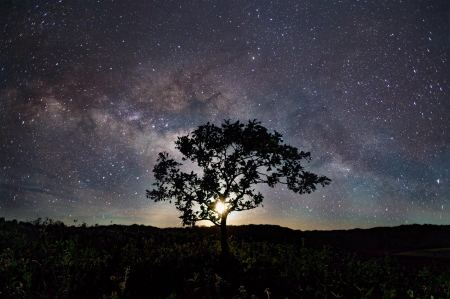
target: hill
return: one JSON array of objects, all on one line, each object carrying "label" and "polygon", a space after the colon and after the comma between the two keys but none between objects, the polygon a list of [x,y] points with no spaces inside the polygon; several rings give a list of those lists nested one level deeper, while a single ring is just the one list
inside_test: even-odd
[{"label": "hill", "polygon": [[[254,225],[228,226],[228,235],[248,240],[251,239],[260,241],[265,240],[276,243],[292,243],[303,244],[307,247],[319,249],[326,245],[330,245],[337,249],[360,252],[371,254],[383,254],[387,252],[392,254],[409,253],[404,255],[414,256],[413,251],[417,251],[417,256],[436,256],[446,258],[450,258],[450,225],[411,224],[392,227],[378,227],[367,229],[333,230],[327,231],[309,231],[293,230],[288,228],[275,225]],[[219,227],[194,227],[193,231],[207,235],[221,234]]]}]

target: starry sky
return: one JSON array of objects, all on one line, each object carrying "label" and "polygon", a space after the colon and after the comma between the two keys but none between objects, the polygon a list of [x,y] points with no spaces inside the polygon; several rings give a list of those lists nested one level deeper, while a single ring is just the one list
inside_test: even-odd
[{"label": "starry sky", "polygon": [[181,226],[178,210],[167,202],[153,203],[144,195],[154,181],[152,170],[160,151],[167,151],[179,159],[173,141],[209,121],[220,126],[223,119],[247,121],[255,118],[271,131],[281,132],[286,143],[311,153],[313,159],[306,169],[333,179],[332,184],[309,195],[298,195],[281,186],[274,188],[258,187],[265,197],[262,208],[229,214],[228,224],[275,224],[301,230],[320,230],[362,228],[418,223],[450,224],[450,2],[445,0],[413,1],[388,0],[344,1],[307,0],[297,1],[233,1],[153,0],[44,1],[2,0],[0,4],[0,217],[30,221],[42,216],[72,224],[74,220],[90,224],[142,224],[164,227]]}]

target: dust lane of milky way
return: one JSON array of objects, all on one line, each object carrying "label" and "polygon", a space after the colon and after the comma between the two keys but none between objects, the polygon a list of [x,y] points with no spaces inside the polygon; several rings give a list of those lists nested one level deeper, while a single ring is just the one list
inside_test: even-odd
[{"label": "dust lane of milky way", "polygon": [[449,145],[450,85],[449,57],[450,5],[448,1],[169,1],[52,1],[0,1],[0,216],[10,219],[32,220],[39,216],[73,223],[74,218],[89,224],[140,223],[162,227],[181,225],[176,208],[168,203],[153,203],[144,197],[153,182],[152,171],[158,152],[165,150],[177,157],[173,141],[208,121],[219,125],[223,119],[241,120],[258,119],[268,130],[282,132],[286,142],[312,154],[313,161],[307,165],[309,170],[332,179],[332,184],[309,195],[297,195],[281,186],[274,188],[258,187],[265,197],[264,206],[250,211],[231,214],[229,224],[263,223],[276,224],[297,229],[333,229],[398,225],[410,223],[450,224]]}]

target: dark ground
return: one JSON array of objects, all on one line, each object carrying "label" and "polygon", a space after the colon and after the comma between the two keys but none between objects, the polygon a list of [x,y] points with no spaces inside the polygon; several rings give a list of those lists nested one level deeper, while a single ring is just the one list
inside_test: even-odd
[{"label": "dark ground", "polygon": [[[437,259],[441,262],[450,266],[450,225],[423,225],[414,224],[410,225],[403,225],[395,227],[379,227],[368,229],[334,230],[332,231],[300,231],[274,225],[255,225],[233,226],[228,226],[228,235],[245,239],[264,240],[279,243],[285,242],[302,244],[303,241],[306,247],[316,248],[321,248],[325,245],[330,245],[334,248],[347,251],[352,251],[362,253],[368,255],[381,255],[388,253],[397,256],[399,260],[403,261],[409,264],[423,265],[433,259]],[[195,227],[194,230],[206,234],[220,234],[220,229],[217,227]]]},{"label": "dark ground", "polygon": [[[334,230],[326,231],[301,231],[275,225],[252,225],[227,226],[228,237],[233,237],[278,243],[296,243],[309,248],[320,249],[327,245],[331,245],[334,249],[355,252],[367,255],[383,255],[387,253],[397,257],[401,260],[411,264],[423,265],[434,259],[438,259],[440,263],[450,266],[450,225],[411,224],[392,227],[379,227],[367,229]],[[190,228],[162,228],[140,225],[130,225],[128,229],[148,232],[161,230],[174,231],[192,230],[205,235],[220,235],[220,228],[215,226],[207,227],[203,226]],[[99,229],[106,229],[108,226],[100,226]],[[0,218],[0,222],[5,222],[4,218]]]}]

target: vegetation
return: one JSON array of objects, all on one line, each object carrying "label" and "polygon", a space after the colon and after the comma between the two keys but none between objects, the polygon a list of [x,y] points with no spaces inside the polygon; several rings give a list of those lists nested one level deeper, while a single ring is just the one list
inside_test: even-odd
[{"label": "vegetation", "polygon": [[38,219],[32,222],[0,221],[0,298],[173,298],[354,298],[450,298],[450,267],[433,260],[421,267],[404,265],[392,256],[369,257],[350,252],[340,251],[325,245],[322,249],[310,249],[296,243],[273,243],[266,241],[246,240],[232,237],[229,241],[229,253],[231,258],[226,267],[221,266],[219,237],[200,234],[191,229],[161,229],[137,225],[127,226],[114,225],[89,227],[82,225],[69,227],[60,222]]},{"label": "vegetation", "polygon": [[254,186],[258,184],[266,184],[272,188],[278,183],[286,185],[288,189],[300,194],[315,191],[317,185],[326,186],[332,181],[328,178],[306,171],[300,162],[310,161],[310,153],[301,151],[289,145],[283,144],[282,135],[276,131],[272,134],[256,120],[250,121],[245,125],[238,121],[233,123],[226,119],[220,128],[209,123],[200,127],[187,136],[179,137],[175,143],[177,148],[183,156],[182,161],[190,160],[198,165],[202,177],[192,170],[190,173],[179,171],[182,164],[170,158],[168,153],[164,152],[160,153],[156,165],[153,170],[156,181],[154,190],[147,190],[147,197],[157,201],[174,200],[176,208],[182,213],[181,217],[183,225],[195,225],[196,221],[207,220],[221,228],[221,246],[224,256],[228,252],[226,223],[228,215],[232,212],[249,210],[257,207],[262,203],[264,196],[259,192],[255,191]]}]

